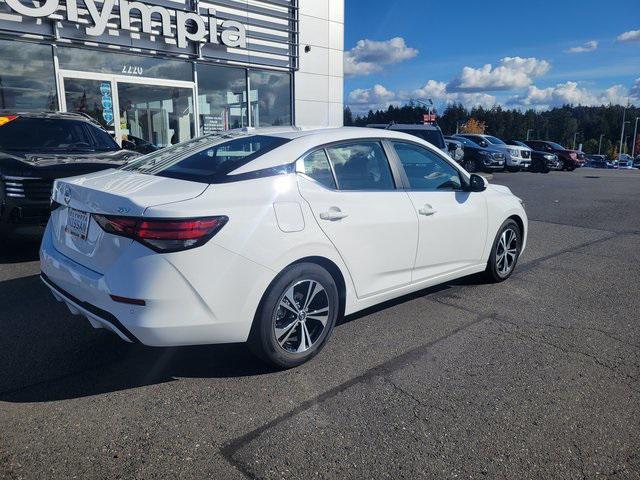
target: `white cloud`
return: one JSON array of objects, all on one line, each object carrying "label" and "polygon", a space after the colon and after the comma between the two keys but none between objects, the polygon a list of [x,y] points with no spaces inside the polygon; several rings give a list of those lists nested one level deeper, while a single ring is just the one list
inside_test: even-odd
[{"label": "white cloud", "polygon": [[634,82],[630,90],[630,96],[634,99],[638,100],[640,103],[640,77],[634,81]]},{"label": "white cloud", "polygon": [[469,107],[477,106],[490,107],[496,104],[497,100],[495,96],[483,93],[448,92],[446,82],[438,82],[430,79],[424,86],[411,92],[411,98],[422,99],[431,99],[436,103],[445,103],[443,104],[460,103]]},{"label": "white cloud", "polygon": [[541,89],[535,86],[530,86],[526,94],[513,97],[507,102],[507,105],[525,107],[548,108],[558,107],[566,104],[588,106],[595,106],[613,104],[625,104],[630,95],[630,91],[622,85],[614,85],[603,91],[592,91],[585,88],[581,88],[577,82],[568,81],[555,86]]},{"label": "white cloud", "polygon": [[395,92],[388,90],[384,85],[377,84],[372,87],[365,89],[360,88],[352,91],[349,93],[347,102],[354,112],[359,113],[371,110],[385,109],[392,104],[397,104],[400,100]]},{"label": "white cloud", "polygon": [[617,39],[620,42],[629,42],[640,41],[640,30],[632,30],[623,33],[618,36]]},{"label": "white cloud", "polygon": [[591,40],[586,42],[579,46],[570,48],[564,51],[567,53],[582,53],[594,51],[598,48],[599,42],[595,40]]},{"label": "white cloud", "polygon": [[527,87],[532,84],[534,78],[544,75],[549,71],[551,65],[547,61],[534,58],[506,57],[500,60],[500,65],[494,68],[491,64],[487,64],[480,68],[464,67],[459,77],[451,81],[446,88],[451,92],[475,92],[508,90]]},{"label": "white cloud", "polygon": [[366,39],[358,41],[355,47],[345,53],[344,67],[346,75],[356,76],[357,75],[368,75],[382,70],[384,66],[399,63],[411,59],[418,55],[418,50],[407,46],[405,40],[399,36],[386,41],[377,41]]}]

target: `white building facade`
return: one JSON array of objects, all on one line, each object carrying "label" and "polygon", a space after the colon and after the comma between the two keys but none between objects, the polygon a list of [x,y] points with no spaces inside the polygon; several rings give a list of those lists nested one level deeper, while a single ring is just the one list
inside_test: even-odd
[{"label": "white building facade", "polygon": [[284,125],[321,126],[342,126],[343,85],[344,0],[0,0],[0,110],[13,112],[55,110],[79,112],[92,117],[121,141],[147,142],[162,147],[200,135],[234,128]]}]

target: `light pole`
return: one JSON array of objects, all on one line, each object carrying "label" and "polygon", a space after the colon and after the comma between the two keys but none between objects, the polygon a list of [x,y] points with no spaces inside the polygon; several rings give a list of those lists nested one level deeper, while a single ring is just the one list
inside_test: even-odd
[{"label": "light pole", "polygon": [[621,161],[622,157],[623,144],[624,140],[624,134],[626,123],[631,123],[626,121],[626,112],[630,105],[630,103],[629,98],[627,104],[624,108],[623,112],[622,129],[621,127],[620,145],[618,159],[618,161]]},{"label": "light pole", "polygon": [[602,154],[601,153],[602,139],[603,141],[604,134],[601,134],[599,140],[599,144],[598,155]]},{"label": "light pole", "polygon": [[576,148],[576,144],[577,136],[579,132],[577,130],[574,134],[573,145],[573,150],[577,149]]},{"label": "light pole", "polygon": [[632,157],[635,158],[635,149],[637,141],[638,122],[640,119],[640,117],[636,117],[635,121],[635,125],[634,134],[632,142]]},{"label": "light pole", "polygon": [[530,132],[534,131],[534,129],[527,129],[526,136],[526,140],[529,141],[530,137]]}]

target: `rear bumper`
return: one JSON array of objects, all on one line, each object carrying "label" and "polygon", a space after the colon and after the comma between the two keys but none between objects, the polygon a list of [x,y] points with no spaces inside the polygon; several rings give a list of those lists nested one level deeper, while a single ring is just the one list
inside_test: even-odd
[{"label": "rear bumper", "polygon": [[41,272],[40,278],[43,282],[51,291],[55,299],[65,303],[73,314],[81,315],[87,318],[94,328],[105,328],[110,330],[125,341],[132,343],[139,343],[133,334],[126,329],[115,316],[108,312],[76,298],[65,291],[49,279],[45,273]]},{"label": "rear bumper", "polygon": [[[51,234],[51,227],[46,228],[40,251],[42,279],[57,299],[66,303],[72,313],[80,314],[88,319],[94,328],[107,328],[126,341],[160,347],[243,342],[247,340],[259,301],[274,276],[273,272],[210,242],[200,248],[175,254],[155,254],[143,246],[134,242],[118,260],[103,273],[93,271],[65,256],[56,249]],[[132,305],[115,301],[110,295],[143,300],[146,305]]]}]

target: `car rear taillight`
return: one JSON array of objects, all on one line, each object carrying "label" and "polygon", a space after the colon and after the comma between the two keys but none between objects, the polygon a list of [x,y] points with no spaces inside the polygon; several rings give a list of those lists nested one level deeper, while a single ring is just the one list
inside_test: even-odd
[{"label": "car rear taillight", "polygon": [[7,116],[0,116],[0,127],[18,118],[16,115],[9,115]]},{"label": "car rear taillight", "polygon": [[124,217],[94,214],[93,217],[103,230],[108,233],[133,239],[160,253],[167,253],[180,251],[198,247],[204,244],[214,236],[228,221],[228,217],[223,216],[183,219],[147,219],[131,217]]}]

